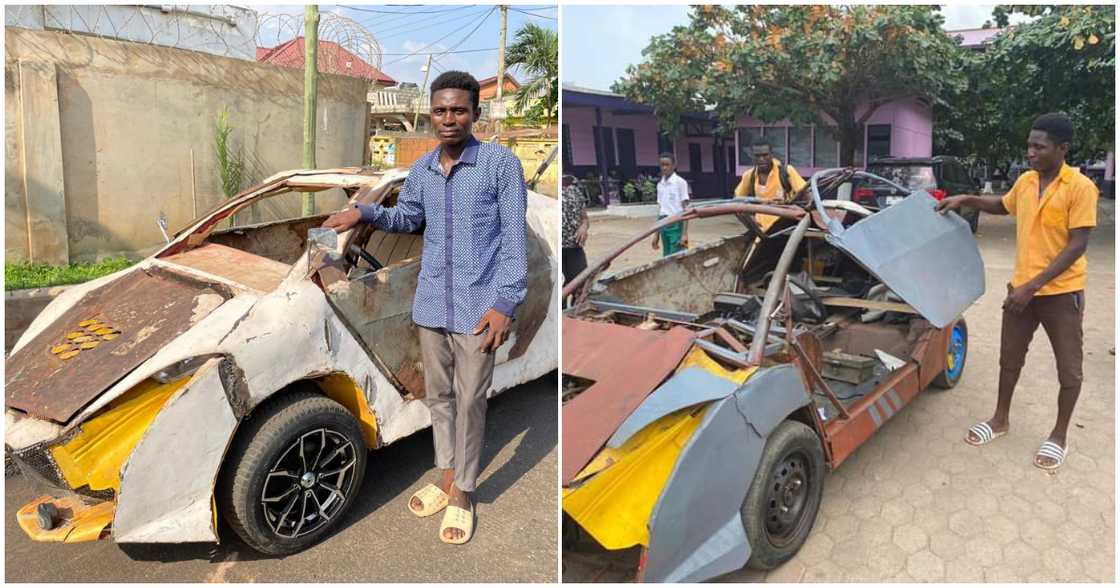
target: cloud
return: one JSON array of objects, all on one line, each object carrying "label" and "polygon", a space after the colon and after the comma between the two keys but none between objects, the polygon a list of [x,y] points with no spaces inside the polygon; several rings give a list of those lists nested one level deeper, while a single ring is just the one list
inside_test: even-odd
[{"label": "cloud", "polygon": [[647,46],[651,37],[668,32],[675,26],[687,23],[689,6],[572,6],[562,6],[564,26],[561,46],[564,81],[605,90],[624,74],[626,65],[641,62],[641,50]]}]

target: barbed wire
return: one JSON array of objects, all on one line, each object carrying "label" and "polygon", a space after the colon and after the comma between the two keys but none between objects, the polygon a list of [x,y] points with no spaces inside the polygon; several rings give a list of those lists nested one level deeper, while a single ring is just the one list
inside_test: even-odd
[{"label": "barbed wire", "polygon": [[[374,68],[381,70],[384,52],[381,43],[365,26],[344,15],[332,12],[320,13],[318,34],[320,45],[324,42],[335,44]],[[257,13],[256,42],[260,48],[274,48],[294,39],[304,37],[304,14],[270,13]],[[337,62],[348,59],[345,53],[337,51],[320,51],[319,66],[326,66],[327,71],[341,71],[345,64]]]},{"label": "barbed wire", "polygon": [[[10,5],[5,7],[5,25],[56,31],[197,51],[221,56],[257,61],[258,48],[273,49],[305,35],[303,13],[272,13],[225,5]],[[380,40],[358,21],[336,12],[320,13],[319,41],[337,45],[345,51],[329,50],[320,51],[319,63],[322,69],[333,72],[351,71],[350,75],[365,77],[373,75],[363,69],[348,67],[346,63],[352,61],[351,55],[380,71],[384,53]]]}]

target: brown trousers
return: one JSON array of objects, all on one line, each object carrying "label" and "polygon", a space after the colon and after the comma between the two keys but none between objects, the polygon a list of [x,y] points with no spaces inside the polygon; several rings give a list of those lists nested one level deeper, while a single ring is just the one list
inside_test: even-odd
[{"label": "brown trousers", "polygon": [[1056,359],[1059,384],[1062,391],[1080,389],[1082,382],[1083,339],[1082,326],[1085,304],[1084,291],[1035,297],[1021,313],[1013,313],[1007,310],[1003,310],[1000,359],[1000,368],[1017,380],[1020,371],[1024,364],[1029,345],[1040,323],[1050,340]]}]

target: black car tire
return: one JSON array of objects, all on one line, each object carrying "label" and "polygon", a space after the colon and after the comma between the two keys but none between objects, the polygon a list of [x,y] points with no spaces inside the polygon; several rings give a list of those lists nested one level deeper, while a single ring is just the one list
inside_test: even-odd
[{"label": "black car tire", "polygon": [[[311,392],[292,392],[258,409],[245,420],[229,453],[218,486],[218,500],[224,518],[240,538],[253,549],[267,555],[284,555],[298,552],[316,543],[334,529],[351,506],[360,488],[368,455],[368,450],[357,421],[343,406],[330,399]],[[310,532],[295,528],[291,537],[282,534],[286,519],[280,518],[277,531],[266,512],[266,485],[293,488],[296,502],[288,516],[301,512],[290,524],[308,523],[316,525]],[[323,460],[323,466],[314,463],[308,471],[316,479],[309,488],[299,474],[290,483],[285,464],[299,463],[296,459],[309,459],[317,445],[320,449],[313,461]],[[343,468],[352,459],[349,471],[330,477],[317,474]],[[292,456],[296,442],[307,455]],[[324,485],[330,485],[340,492],[336,493]],[[341,452],[338,457],[331,457],[336,451]],[[292,499],[284,498],[283,505]]]},{"label": "black car tire", "polygon": [[[767,440],[760,462],[749,490],[741,508],[741,515],[751,549],[748,567],[760,570],[772,569],[792,558],[805,542],[813,526],[820,506],[826,465],[820,438],[811,428],[800,422],[787,420],[774,429]],[[792,506],[785,511],[792,512],[790,521],[783,522],[776,511],[784,506]],[[779,504],[774,495],[794,501],[792,505]]]},{"label": "black car tire", "polygon": [[567,551],[574,551],[580,541],[582,532],[578,524],[571,516],[566,513],[562,513],[562,548]]}]

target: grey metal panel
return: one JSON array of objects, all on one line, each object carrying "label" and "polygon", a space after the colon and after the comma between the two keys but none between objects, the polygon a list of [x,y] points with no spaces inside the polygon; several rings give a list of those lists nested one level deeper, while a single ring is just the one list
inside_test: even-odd
[{"label": "grey metal panel", "polygon": [[737,409],[733,398],[729,397],[715,402],[681,456],[653,511],[650,521],[650,543],[644,579],[648,582],[679,582],[700,581],[744,567],[751,549],[738,511],[760,459],[765,440],[750,428]]},{"label": "grey metal panel", "polygon": [[743,388],[736,392],[736,403],[747,422],[756,430],[761,437],[766,437],[794,410],[809,403],[810,399],[803,382],[795,367],[788,364],[768,368],[764,368],[755,373]]},{"label": "grey metal panel", "polygon": [[615,448],[620,447],[631,437],[646,426],[666,415],[686,407],[699,404],[728,396],[738,387],[738,383],[719,376],[699,367],[689,367],[675,374],[648,396],[636,410],[630,414],[609,440],[607,446]]},{"label": "grey metal panel", "polygon": [[218,542],[211,506],[214,484],[227,448],[238,422],[228,401],[219,373],[220,359],[214,358],[203,365],[183,390],[173,397],[157,416],[129,458],[121,473],[121,489],[112,527],[113,538],[119,543],[198,542]]},{"label": "grey metal panel", "polygon": [[650,542],[645,577],[649,582],[668,582],[701,581],[742,568],[748,560],[751,550],[741,518],[740,509],[758,466],[768,434],[794,410],[809,403],[809,398],[795,369],[789,365],[760,370],[731,396],[714,402],[705,419],[682,452],[650,518]]},{"label": "grey metal panel", "polygon": [[937,201],[924,192],[914,193],[892,206],[839,231],[830,225],[831,234],[827,238],[828,242],[849,254],[936,327],[945,327],[959,316],[985,292],[985,277],[983,261],[966,221],[955,215],[942,215],[933,211]]}]

